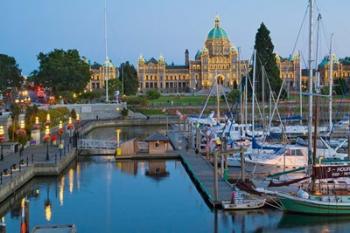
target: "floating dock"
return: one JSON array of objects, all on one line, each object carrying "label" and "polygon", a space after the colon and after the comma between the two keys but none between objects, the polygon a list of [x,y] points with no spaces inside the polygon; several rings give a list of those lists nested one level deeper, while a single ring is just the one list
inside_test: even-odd
[{"label": "floating dock", "polygon": [[205,198],[208,203],[215,208],[219,208],[222,207],[222,202],[231,200],[232,190],[233,192],[232,186],[226,181],[222,177],[218,176],[218,195],[216,199],[215,194],[214,185],[215,187],[214,169],[213,165],[199,154],[197,154],[192,150],[185,151],[183,148],[185,141],[182,134],[178,132],[172,132],[168,135],[175,149],[182,161],[185,168],[193,181],[199,189],[202,194]]}]

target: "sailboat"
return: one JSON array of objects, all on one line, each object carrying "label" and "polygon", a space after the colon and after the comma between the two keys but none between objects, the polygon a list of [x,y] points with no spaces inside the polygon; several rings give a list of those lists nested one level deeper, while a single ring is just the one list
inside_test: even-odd
[{"label": "sailboat", "polygon": [[[341,183],[341,185],[333,185],[337,179],[350,176],[350,166],[346,164],[345,165],[333,164],[321,164],[316,162],[317,144],[316,146],[317,137],[318,95],[316,95],[315,113],[316,113],[314,138],[314,145],[313,152],[311,147],[312,137],[311,131],[308,136],[309,136],[308,150],[310,165],[309,174],[311,178],[311,182],[300,186],[298,191],[295,193],[287,193],[275,191],[270,192],[275,201],[273,204],[278,208],[284,211],[308,214],[331,215],[345,215],[350,214],[350,190],[347,182]],[[312,39],[313,31],[312,27],[313,23],[313,0],[309,0],[309,70],[310,74],[309,79],[309,114],[308,125],[311,129],[312,119],[312,99],[313,95],[312,72]],[[316,89],[319,94],[319,88],[316,88]],[[331,188],[328,184],[331,183]]]}]

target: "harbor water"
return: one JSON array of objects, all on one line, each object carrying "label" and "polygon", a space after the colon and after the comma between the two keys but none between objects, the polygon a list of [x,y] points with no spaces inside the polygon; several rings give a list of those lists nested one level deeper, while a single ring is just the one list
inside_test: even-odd
[{"label": "harbor water", "polygon": [[[285,214],[275,209],[267,208],[257,210],[228,212],[220,210],[214,211],[207,204],[187,173],[181,162],[177,160],[157,160],[116,162],[113,157],[94,156],[80,159],[69,168],[59,177],[43,178],[36,178],[22,188],[20,192],[10,198],[0,206],[0,216],[6,222],[6,233],[20,232],[21,222],[21,198],[26,197],[29,201],[29,209],[27,217],[30,229],[37,225],[56,224],[75,224],[79,233],[136,233],[141,232],[164,233],[192,232],[207,233],[242,233],[273,232],[288,233],[301,232],[306,233],[349,232],[350,226],[350,217],[326,217]],[[143,137],[156,129],[153,128],[124,128],[125,140],[134,137]],[[95,138],[105,137],[113,140],[115,129],[111,128],[93,130],[89,136]]]}]

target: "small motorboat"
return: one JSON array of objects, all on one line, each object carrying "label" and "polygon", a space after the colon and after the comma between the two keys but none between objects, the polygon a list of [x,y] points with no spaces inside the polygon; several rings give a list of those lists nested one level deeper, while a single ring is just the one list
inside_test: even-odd
[{"label": "small motorboat", "polygon": [[243,199],[233,203],[230,201],[223,201],[222,204],[224,210],[240,210],[257,209],[261,208],[265,205],[266,199]]},{"label": "small motorboat", "polygon": [[222,206],[224,210],[242,210],[257,209],[261,208],[265,205],[266,199],[260,197],[248,195],[247,193],[240,191],[234,191],[233,193],[232,191],[232,196],[230,201],[222,201]]}]

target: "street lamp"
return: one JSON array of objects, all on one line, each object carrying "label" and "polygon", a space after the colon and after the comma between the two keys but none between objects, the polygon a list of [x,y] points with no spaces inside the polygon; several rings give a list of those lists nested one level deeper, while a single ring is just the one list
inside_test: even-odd
[{"label": "street lamp", "polygon": [[27,137],[25,128],[25,124],[24,120],[21,120],[20,123],[20,127],[16,132],[18,140],[18,141],[21,145],[20,153],[20,157],[21,157],[24,149],[24,145],[27,141],[26,137]]},{"label": "street lamp", "polygon": [[46,158],[47,162],[49,159],[49,148],[50,134],[50,130],[49,125],[47,125],[45,126],[45,130],[44,141],[45,141],[47,145]]},{"label": "street lamp", "polygon": [[71,138],[73,126],[72,117],[69,117],[67,128],[69,131],[69,143],[71,143]]},{"label": "street lamp", "polygon": [[60,141],[59,142],[59,148],[60,156],[61,158],[63,146],[62,141],[62,136],[64,132],[63,126],[63,122],[61,121],[60,120],[59,125],[58,133]]},{"label": "street lamp", "polygon": [[0,125],[0,136],[1,150],[0,160],[3,160],[4,159],[3,150],[3,142],[5,138],[4,135],[4,129],[2,125]]},{"label": "street lamp", "polygon": [[49,125],[51,122],[51,118],[49,113],[47,113],[46,120],[46,125]]},{"label": "street lamp", "polygon": [[34,128],[36,129],[40,129],[40,125],[39,118],[38,116],[35,117],[35,121]]}]

